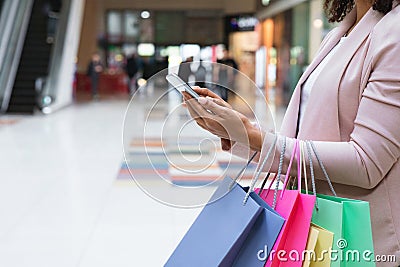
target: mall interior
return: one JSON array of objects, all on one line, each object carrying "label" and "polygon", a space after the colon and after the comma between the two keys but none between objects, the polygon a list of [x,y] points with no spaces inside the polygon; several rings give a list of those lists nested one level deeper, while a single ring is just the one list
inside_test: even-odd
[{"label": "mall interior", "polygon": [[[162,266],[201,210],[215,187],[210,182],[228,173],[235,175],[246,162],[222,151],[217,138],[202,130],[190,118],[179,93],[169,86],[165,79],[166,74],[179,72],[182,66],[189,66],[188,82],[195,85],[202,65],[204,85],[222,94],[214,84],[216,66],[226,57],[235,62],[232,87],[227,96],[231,105],[248,116],[279,128],[280,122],[297,81],[317,51],[322,39],[333,26],[326,21],[321,0],[34,0],[0,0],[0,7],[0,217],[0,266],[14,267],[29,266]],[[254,166],[250,166],[242,182],[253,176]]]}]

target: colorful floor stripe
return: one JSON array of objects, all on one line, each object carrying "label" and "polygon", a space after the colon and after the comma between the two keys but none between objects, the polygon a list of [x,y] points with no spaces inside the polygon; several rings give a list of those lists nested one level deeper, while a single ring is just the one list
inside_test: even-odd
[{"label": "colorful floor stripe", "polygon": [[[118,179],[125,180],[133,177],[136,179],[165,179],[176,185],[185,186],[199,186],[208,184],[227,175],[235,177],[246,163],[246,160],[234,156],[217,148],[213,145],[200,145],[203,140],[190,139],[186,139],[178,144],[171,144],[158,138],[148,138],[143,140],[137,139],[132,140],[126,154],[126,161],[121,166]],[[242,179],[252,179],[256,168],[256,164],[250,164],[242,176]]]}]

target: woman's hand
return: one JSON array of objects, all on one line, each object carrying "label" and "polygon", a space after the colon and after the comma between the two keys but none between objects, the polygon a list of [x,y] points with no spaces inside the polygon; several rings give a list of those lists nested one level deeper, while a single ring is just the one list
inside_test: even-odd
[{"label": "woman's hand", "polygon": [[[201,88],[193,85],[192,89],[201,96],[206,97],[211,97],[213,98],[215,102],[222,106],[232,109],[231,105],[226,102],[218,95],[211,91],[206,88]],[[221,146],[222,150],[227,151],[229,151],[235,142],[228,139],[222,138],[221,137],[220,143],[221,141]],[[188,101],[193,97],[188,94],[189,93],[183,92],[184,97],[184,101]],[[205,125],[201,125],[199,124],[200,126],[208,131],[210,131],[210,129],[205,128]],[[187,107],[186,102],[182,103]],[[189,113],[193,110],[189,109]],[[195,121],[199,123],[199,121],[197,120]],[[194,114],[191,113],[192,117]]]},{"label": "woman's hand", "polygon": [[[232,106],[221,98],[221,97],[210,90],[206,88],[201,88],[197,86],[193,86],[192,89],[199,95],[203,97],[209,97],[213,98],[216,103],[222,106],[232,109]],[[182,92],[183,94],[183,100],[186,101],[191,100],[189,99],[194,98],[191,95],[186,92]]]},{"label": "woman's hand", "polygon": [[187,104],[188,109],[191,115],[196,121],[200,127],[216,135],[222,139],[221,143],[224,150],[229,150],[233,142],[239,142],[248,146],[256,150],[261,150],[262,140],[262,132],[250,122],[250,120],[242,114],[232,109],[232,107],[218,96],[209,90],[202,88],[194,88],[197,93],[201,96],[198,101],[194,99],[189,95],[185,93],[184,98]]}]

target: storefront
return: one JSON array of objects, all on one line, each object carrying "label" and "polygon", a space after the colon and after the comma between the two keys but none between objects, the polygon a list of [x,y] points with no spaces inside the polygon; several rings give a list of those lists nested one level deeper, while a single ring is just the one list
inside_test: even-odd
[{"label": "storefront", "polygon": [[257,61],[265,61],[257,65],[263,64],[265,67],[265,72],[263,78],[259,83],[264,86],[266,93],[276,106],[286,106],[288,103],[298,80],[314,56],[324,36],[331,27],[325,20],[321,1],[317,0],[306,1],[302,0],[288,0],[286,1],[263,1],[266,5],[256,14],[261,23],[259,31],[260,37],[261,49],[267,52],[264,57],[260,56]]},{"label": "storefront", "polygon": [[[197,60],[201,59],[205,61],[215,60],[215,45],[223,42],[223,15],[217,10],[200,10],[194,11],[170,10],[106,9],[102,23],[105,27],[97,30],[101,32],[97,35],[97,49],[107,70],[102,76],[113,76],[113,80],[122,81],[121,77],[125,75],[125,69],[126,59],[135,53],[140,76],[147,79],[159,71],[170,66],[177,66],[188,57],[192,56]],[[86,84],[86,91],[88,91],[87,82],[80,82],[84,77],[85,69],[82,68],[82,59],[78,67],[79,74],[78,91],[82,89],[82,84]],[[115,88],[122,86],[118,84]],[[117,78],[114,76],[122,76]]]},{"label": "storefront", "polygon": [[248,106],[254,106],[257,93],[257,89],[254,85],[256,69],[256,52],[260,45],[259,38],[256,28],[259,22],[252,12],[251,14],[239,14],[225,17],[225,37],[224,43],[228,45],[229,51],[229,56],[234,59],[240,72],[245,75],[235,75],[235,81],[232,86],[233,93],[231,93],[230,102],[234,107],[236,109],[246,114],[251,114],[250,110],[248,110]]}]

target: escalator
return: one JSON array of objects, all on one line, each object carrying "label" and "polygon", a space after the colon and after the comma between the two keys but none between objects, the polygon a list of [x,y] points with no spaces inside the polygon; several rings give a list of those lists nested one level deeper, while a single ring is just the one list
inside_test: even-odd
[{"label": "escalator", "polygon": [[34,112],[37,100],[37,93],[35,89],[35,83],[37,79],[48,76],[50,58],[52,46],[52,42],[49,42],[48,37],[48,14],[50,6],[48,0],[35,0],[33,3],[30,19],[23,47],[19,64],[17,70],[14,83],[8,105],[7,112],[10,113],[21,113],[30,114]]},{"label": "escalator", "polygon": [[0,113],[17,113],[32,114],[37,110],[46,114],[72,103],[72,84],[74,72],[74,59],[78,48],[84,2],[80,0],[0,0]]}]

